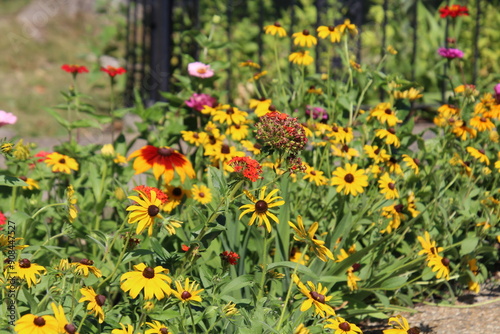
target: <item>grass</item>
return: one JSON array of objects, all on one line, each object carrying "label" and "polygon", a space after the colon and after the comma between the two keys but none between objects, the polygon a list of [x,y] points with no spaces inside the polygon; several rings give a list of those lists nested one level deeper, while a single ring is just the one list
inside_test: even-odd
[{"label": "grass", "polygon": [[11,112],[18,116],[18,122],[11,128],[19,135],[24,137],[55,136],[63,135],[64,131],[44,109],[64,101],[60,91],[67,91],[72,82],[71,75],[59,69],[63,63],[86,65],[91,72],[78,80],[78,89],[95,99],[89,103],[107,107],[109,90],[107,77],[99,72],[99,51],[104,49],[103,43],[107,42],[107,36],[102,36],[109,20],[104,14],[81,14],[75,18],[64,17],[64,15],[55,15],[45,24],[38,27],[43,37],[41,40],[34,39],[26,32],[27,26],[19,22],[16,17],[19,12],[29,1],[5,1],[0,4],[0,36],[0,48],[5,51],[0,53],[0,102],[0,110]]}]

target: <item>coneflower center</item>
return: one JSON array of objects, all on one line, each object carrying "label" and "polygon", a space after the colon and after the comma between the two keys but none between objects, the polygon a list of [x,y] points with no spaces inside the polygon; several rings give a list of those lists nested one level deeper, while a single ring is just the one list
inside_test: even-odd
[{"label": "coneflower center", "polygon": [[158,150],[158,154],[162,156],[169,156],[174,153],[174,150],[170,148],[159,148]]},{"label": "coneflower center", "polygon": [[350,331],[351,327],[350,329],[350,324],[347,322],[343,322],[339,324],[339,329],[340,329],[346,332]]},{"label": "coneflower center", "polygon": [[354,176],[350,173],[349,173],[345,175],[344,178],[345,182],[350,183],[352,183],[354,180]]},{"label": "coneflower center", "polygon": [[95,263],[91,260],[87,259],[82,259],[80,262],[80,264],[91,266]]},{"label": "coneflower center", "polygon": [[96,295],[95,300],[97,304],[97,305],[102,306],[103,306],[106,300],[106,297],[103,295]]},{"label": "coneflower center", "polygon": [[197,133],[193,133],[193,138],[198,139],[199,139],[199,134]]},{"label": "coneflower center", "polygon": [[258,200],[255,204],[255,211],[258,213],[263,213],[267,212],[268,208],[268,205],[266,201],[262,200]]},{"label": "coneflower center", "polygon": [[172,190],[172,194],[177,197],[181,196],[182,194],[182,189],[178,187],[177,187]]},{"label": "coneflower center", "polygon": [[227,144],[223,144],[221,148],[221,153],[224,154],[228,154],[230,153],[230,149],[228,145]]},{"label": "coneflower center", "polygon": [[420,334],[420,329],[417,327],[412,327],[414,328],[410,328],[407,332],[409,334]]},{"label": "coneflower center", "polygon": [[392,114],[392,110],[388,108],[389,109],[385,109],[385,114],[389,114],[388,115]]},{"label": "coneflower center", "polygon": [[19,267],[24,268],[30,268],[31,266],[31,262],[27,259],[21,259],[19,262]]},{"label": "coneflower center", "polygon": [[392,134],[394,135],[395,134],[395,130],[393,128],[389,128],[387,131]]},{"label": "coneflower center", "polygon": [[388,187],[390,190],[394,190],[395,188],[395,184],[391,182],[392,183],[388,183]]},{"label": "coneflower center", "polygon": [[268,108],[269,111],[276,111],[277,110],[275,106],[274,105],[270,105]]},{"label": "coneflower center", "polygon": [[310,294],[311,298],[319,302],[324,304],[325,302],[325,296],[315,291],[311,291]]},{"label": "coneflower center", "polygon": [[33,322],[36,326],[41,327],[43,327],[46,323],[43,317],[39,316],[40,317],[36,317]]},{"label": "coneflower center", "polygon": [[333,26],[328,26],[328,30],[332,32],[335,31],[335,27]]},{"label": "coneflower center", "polygon": [[146,267],[143,271],[142,275],[146,278],[150,279],[154,278],[155,274],[154,269],[150,267]]},{"label": "coneflower center", "polygon": [[441,262],[444,266],[448,267],[450,263],[450,260],[447,258],[443,258],[441,261]]},{"label": "coneflower center", "polygon": [[67,324],[64,326],[64,330],[69,334],[75,334],[77,329],[75,325],[71,324]]},{"label": "coneflower center", "polygon": [[342,151],[347,153],[349,151],[349,147],[347,145],[343,145],[341,151],[342,149]]},{"label": "coneflower center", "polygon": [[63,158],[59,160],[60,165],[61,164],[65,164],[65,162],[66,162],[64,158]]},{"label": "coneflower center", "polygon": [[204,192],[199,192],[198,195],[199,197],[204,198],[205,196]]},{"label": "coneflower center", "polygon": [[158,206],[154,205],[150,205],[148,208],[148,215],[152,217],[156,216],[159,212],[160,210]]},{"label": "coneflower center", "polygon": [[401,213],[403,210],[404,206],[401,204],[396,205],[394,206],[394,210],[399,213]]},{"label": "coneflower center", "polygon": [[308,35],[311,33],[307,30],[303,30],[303,35],[307,36]]},{"label": "coneflower center", "polygon": [[186,291],[183,291],[181,295],[181,298],[184,300],[191,298],[191,296],[192,296],[190,292]]},{"label": "coneflower center", "polygon": [[262,147],[262,145],[261,145],[257,143],[256,144],[255,143],[253,147],[256,149],[261,149]]},{"label": "coneflower center", "polygon": [[164,327],[161,327],[163,328],[159,328],[161,329],[159,330],[161,334],[168,334],[168,329]]},{"label": "coneflower center", "polygon": [[230,108],[226,110],[226,114],[231,115],[235,113],[233,108]]}]

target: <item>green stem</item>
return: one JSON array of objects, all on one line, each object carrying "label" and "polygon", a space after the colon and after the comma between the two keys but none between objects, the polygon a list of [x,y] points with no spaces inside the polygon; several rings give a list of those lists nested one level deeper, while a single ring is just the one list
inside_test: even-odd
[{"label": "green stem", "polygon": [[[103,286],[106,282],[111,280],[113,278],[117,271],[122,261],[124,256],[127,249],[126,245],[128,244],[130,238],[130,234],[128,234],[124,241],[124,247],[122,247],[122,251],[120,253],[119,257],[117,261],[114,269],[112,273],[105,278],[98,286],[96,289],[96,291]],[[119,232],[116,233],[119,234]]]},{"label": "green stem", "polygon": [[[278,72],[278,76],[279,84],[281,88],[284,99],[286,96],[285,90],[284,88],[282,75],[281,70],[279,64],[278,44],[277,40],[278,40],[276,36],[275,37],[274,50],[276,66]],[[266,98],[268,98],[267,95]]]},{"label": "green stem", "polygon": [[268,238],[264,237],[263,245],[262,258],[262,274],[260,282],[260,290],[258,295],[257,302],[263,297],[265,287],[264,287],[266,279],[267,269],[267,244]]},{"label": "green stem", "polygon": [[187,307],[190,314],[191,320],[192,321],[193,333],[195,334],[197,333],[196,328],[195,322],[194,321],[194,317],[192,311],[192,310],[189,304],[188,303]]},{"label": "green stem", "polygon": [[349,91],[353,84],[353,80],[352,69],[349,62],[349,56],[348,43],[348,39],[346,36],[344,39],[344,49],[345,65],[346,65],[348,69],[349,75],[348,86],[347,84],[346,90]]},{"label": "green stem", "polygon": [[88,315],[88,311],[87,313],[86,311],[84,316],[80,322],[80,324],[76,332],[79,333]]}]

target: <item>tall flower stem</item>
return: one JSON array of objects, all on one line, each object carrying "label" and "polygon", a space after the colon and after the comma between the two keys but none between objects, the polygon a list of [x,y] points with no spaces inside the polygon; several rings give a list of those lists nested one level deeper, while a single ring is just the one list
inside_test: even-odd
[{"label": "tall flower stem", "polygon": [[275,58],[275,62],[278,73],[278,78],[279,82],[282,92],[283,95],[281,96],[285,97],[286,95],[283,83],[283,80],[281,70],[279,64],[279,59],[278,48],[277,37],[275,37],[274,50]]},{"label": "tall flower stem", "polygon": [[268,239],[269,238],[265,237],[263,242],[262,259],[262,274],[260,282],[260,288],[257,299],[257,302],[263,297],[264,293],[267,270],[267,253]]},{"label": "tall flower stem", "polygon": [[190,314],[191,320],[192,321],[193,333],[195,334],[197,333],[196,328],[195,322],[194,321],[194,317],[192,311],[192,310],[189,304],[188,303],[187,307]]},{"label": "tall flower stem", "polygon": [[349,75],[348,84],[346,87],[346,90],[349,91],[353,84],[353,76],[352,69],[349,63],[349,58],[348,41],[348,37],[344,38],[344,51],[345,65],[347,66]]}]

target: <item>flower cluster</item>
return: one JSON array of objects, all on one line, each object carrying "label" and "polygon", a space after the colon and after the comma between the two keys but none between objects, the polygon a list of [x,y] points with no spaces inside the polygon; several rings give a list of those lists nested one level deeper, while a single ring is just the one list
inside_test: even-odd
[{"label": "flower cluster", "polygon": [[454,48],[439,48],[438,50],[438,54],[443,57],[448,59],[463,58],[464,54],[464,52],[458,49]]},{"label": "flower cluster", "polygon": [[235,157],[230,160],[227,164],[233,168],[234,172],[241,175],[245,178],[253,182],[254,182],[261,178],[262,170],[262,166],[255,160],[249,157]]},{"label": "flower cluster", "polygon": [[220,256],[222,261],[231,265],[235,265],[237,264],[237,260],[240,259],[240,256],[236,253],[232,251],[225,251],[220,254]]},{"label": "flower cluster", "polygon": [[288,153],[293,155],[297,154],[304,149],[307,143],[307,139],[303,128],[296,118],[294,118],[284,113],[273,111],[275,112],[270,112],[260,118],[258,122],[255,124],[256,130],[256,139],[260,141],[266,148]]},{"label": "flower cluster", "polygon": [[206,107],[213,107],[216,105],[217,101],[215,98],[207,94],[201,94],[193,93],[193,95],[187,100],[185,102],[187,106],[196,110],[199,111],[203,110]]}]

